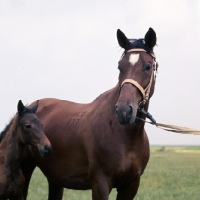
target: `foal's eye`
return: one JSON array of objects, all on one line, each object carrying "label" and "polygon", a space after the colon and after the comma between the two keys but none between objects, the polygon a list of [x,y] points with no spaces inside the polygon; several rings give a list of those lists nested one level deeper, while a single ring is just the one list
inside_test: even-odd
[{"label": "foal's eye", "polygon": [[27,129],[30,129],[31,127],[31,125],[30,124],[26,124],[23,126]]},{"label": "foal's eye", "polygon": [[152,67],[152,65],[150,63],[146,66],[145,71],[150,71]]}]

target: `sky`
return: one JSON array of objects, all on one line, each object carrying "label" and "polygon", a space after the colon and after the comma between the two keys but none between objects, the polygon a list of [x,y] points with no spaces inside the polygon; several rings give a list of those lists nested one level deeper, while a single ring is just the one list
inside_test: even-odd
[{"label": "sky", "polygon": [[[23,0],[1,0],[0,5],[0,94],[0,131],[4,128],[17,111],[17,103],[21,99],[24,104],[29,104],[38,99],[49,97],[68,100],[81,103],[88,103],[104,92],[114,87],[118,80],[118,73],[117,65],[123,51],[118,44],[116,36],[117,29],[121,29],[128,38],[142,38],[151,26],[157,34],[157,45],[154,49],[159,65],[155,92],[150,101],[149,111],[158,122],[200,129],[200,20],[200,0],[169,0],[165,1],[155,0],[108,0],[86,0],[82,1],[74,0],[42,0],[27,1]],[[151,145],[200,145],[200,136],[178,134],[164,131],[150,125],[146,124],[145,128]]]}]

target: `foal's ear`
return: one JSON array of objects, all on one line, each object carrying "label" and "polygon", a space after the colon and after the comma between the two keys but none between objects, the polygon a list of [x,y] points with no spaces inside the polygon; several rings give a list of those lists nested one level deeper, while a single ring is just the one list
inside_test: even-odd
[{"label": "foal's ear", "polygon": [[38,104],[39,100],[37,100],[35,105],[31,108],[30,109],[32,113],[36,113],[38,106]]},{"label": "foal's ear", "polygon": [[150,49],[154,49],[153,48],[156,44],[156,42],[157,40],[155,31],[151,28],[149,28],[149,29],[145,35],[145,39],[144,37],[145,41],[145,43]]},{"label": "foal's ear", "polygon": [[19,100],[17,108],[18,109],[18,113],[21,117],[23,114],[23,112],[25,107],[22,102],[23,101]]},{"label": "foal's ear", "polygon": [[128,49],[128,47],[132,44],[130,42],[125,35],[119,28],[117,31],[117,37],[119,45],[126,50]]}]

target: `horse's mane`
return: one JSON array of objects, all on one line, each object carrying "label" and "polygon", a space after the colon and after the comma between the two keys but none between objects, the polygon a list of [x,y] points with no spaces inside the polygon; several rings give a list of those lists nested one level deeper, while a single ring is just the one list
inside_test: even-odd
[{"label": "horse's mane", "polygon": [[6,125],[6,126],[2,132],[0,134],[0,143],[4,137],[9,130],[14,120],[15,116],[10,120],[10,121],[8,125]]},{"label": "horse's mane", "polygon": [[[4,137],[9,130],[11,126],[13,123],[15,117],[19,116],[18,113],[12,118],[11,119],[8,125],[6,125],[6,126],[2,132],[0,134],[0,143]],[[32,110],[26,107],[24,107],[23,115],[25,113],[34,113],[31,111]]]},{"label": "horse's mane", "polygon": [[126,54],[128,50],[136,48],[140,48],[146,50],[147,53],[149,54],[153,53],[153,49],[150,49],[145,43],[143,38],[139,38],[141,39],[127,39],[129,40],[131,44],[130,47],[123,52],[122,57]]}]

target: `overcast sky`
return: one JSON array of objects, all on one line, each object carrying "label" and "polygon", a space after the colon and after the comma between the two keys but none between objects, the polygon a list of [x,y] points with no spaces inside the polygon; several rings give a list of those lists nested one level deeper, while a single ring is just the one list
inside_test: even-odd
[{"label": "overcast sky", "polygon": [[[22,0],[1,0],[0,5],[0,92],[1,96],[0,103],[0,130],[2,130],[16,112],[18,100],[22,100],[24,104],[29,104],[35,100],[48,97],[52,97],[82,103],[89,103],[102,93],[115,86],[118,80],[117,64],[123,51],[119,46],[116,37],[116,32],[119,27],[129,38],[142,38],[151,26],[157,34],[157,46],[154,50],[159,64],[155,93],[151,99],[149,111],[158,122],[172,124],[200,129],[200,0],[169,0],[165,1],[155,0],[100,0],[78,0],[36,0],[32,1]],[[151,144],[175,144],[200,145],[200,136],[176,134],[160,130],[147,124],[146,128]]]}]

